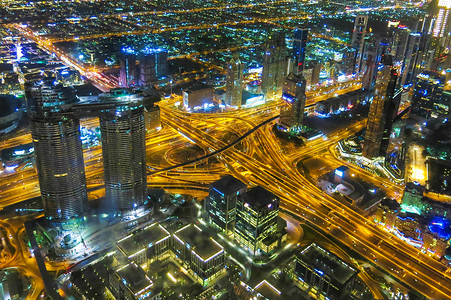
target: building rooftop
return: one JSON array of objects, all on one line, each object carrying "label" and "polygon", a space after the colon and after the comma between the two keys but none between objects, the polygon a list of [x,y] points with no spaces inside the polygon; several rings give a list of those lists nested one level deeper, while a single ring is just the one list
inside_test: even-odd
[{"label": "building rooftop", "polygon": [[201,230],[200,228],[193,224],[189,224],[175,232],[174,237],[184,243],[192,249],[192,251],[204,261],[205,261],[219,254],[224,251],[222,246],[218,243],[206,233]]},{"label": "building rooftop", "polygon": [[314,268],[317,273],[321,275],[326,275],[343,285],[355,275],[359,272],[347,264],[338,257],[319,246],[313,243],[306,248],[302,251],[298,258],[305,262]]},{"label": "building rooftop", "polygon": [[421,195],[423,195],[425,191],[425,187],[417,183],[411,182],[407,182],[405,187],[405,191],[407,191],[420,194]]},{"label": "building rooftop", "polygon": [[447,183],[451,181],[451,162],[444,160],[433,158],[429,158],[427,161],[428,168],[427,169],[427,189],[432,192],[440,194],[451,195],[451,186]]},{"label": "building rooftop", "polygon": [[297,74],[293,72],[292,72],[286,77],[286,81],[289,81],[297,83],[303,80],[305,80],[303,75],[302,73],[298,74]]},{"label": "building rooftop", "polygon": [[267,299],[282,299],[281,292],[281,291],[277,289],[274,285],[265,280],[264,280],[257,284],[254,288],[255,291],[262,296]]},{"label": "building rooftop", "polygon": [[213,91],[213,87],[209,85],[203,83],[197,82],[196,83],[189,86],[189,88],[182,90],[185,92],[190,93],[196,91],[207,89],[209,89]]},{"label": "building rooftop", "polygon": [[152,287],[153,283],[147,276],[144,270],[140,267],[133,263],[130,263],[122,267],[117,270],[116,273],[121,279],[123,283],[127,286],[134,295],[137,296],[143,293],[148,290]]},{"label": "building rooftop", "polygon": [[388,198],[383,198],[380,204],[382,206],[388,207],[387,208],[392,211],[396,211],[401,210],[401,207],[399,203],[395,200]]},{"label": "building rooftop", "polygon": [[22,105],[20,99],[12,95],[8,95],[2,94],[0,96],[0,117],[3,117],[13,113],[20,109]]},{"label": "building rooftop", "polygon": [[227,175],[212,183],[211,186],[218,192],[227,195],[234,194],[241,189],[246,188],[246,185],[242,182],[231,175]]},{"label": "building rooftop", "polygon": [[274,200],[278,198],[272,193],[264,188],[260,186],[256,186],[245,193],[241,196],[243,200],[243,202],[248,204],[254,209],[258,210],[266,206],[273,204]]},{"label": "building rooftop", "polygon": [[117,244],[118,249],[126,256],[130,258],[135,254],[140,251],[144,249],[149,248],[170,237],[170,233],[159,223],[154,223],[149,226],[138,232],[134,233],[119,241]]}]

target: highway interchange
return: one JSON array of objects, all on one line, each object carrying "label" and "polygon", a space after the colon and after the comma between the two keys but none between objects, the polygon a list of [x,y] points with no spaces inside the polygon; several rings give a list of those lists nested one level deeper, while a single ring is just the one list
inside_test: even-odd
[{"label": "highway interchange", "polygon": [[[206,195],[208,183],[218,179],[222,174],[229,173],[250,185],[262,185],[280,197],[283,209],[295,214],[352,249],[400,281],[416,289],[429,298],[442,298],[451,294],[451,278],[444,265],[378,227],[371,220],[364,217],[352,207],[338,201],[324,193],[301,175],[297,168],[297,162],[307,157],[317,155],[340,164],[334,154],[334,146],[340,140],[347,137],[364,128],[366,121],[358,121],[348,128],[336,132],[325,139],[319,139],[308,142],[306,146],[294,148],[290,151],[283,151],[271,129],[273,122],[260,128],[247,138],[242,141],[240,147],[235,146],[216,155],[217,163],[209,164],[201,162],[148,176],[149,187],[164,187],[180,193],[197,190],[196,196],[202,197]],[[220,137],[226,132],[232,132],[239,137],[265,120],[278,115],[281,102],[273,101],[254,108],[210,114],[188,113],[180,110],[173,105],[178,99],[162,100],[161,111],[162,131],[147,135],[147,145],[149,169],[157,170],[175,163],[167,159],[167,153],[176,149],[193,146],[193,142],[208,153],[228,145]],[[2,206],[19,202],[40,195],[35,169],[28,169],[0,177],[0,202]],[[95,147],[84,151],[88,187],[101,185],[103,168],[100,147]],[[391,190],[401,192],[402,188],[386,179],[376,178],[371,174],[354,167],[352,171],[377,184],[383,182]],[[19,140],[27,141],[27,134],[11,139],[14,146]],[[87,126],[97,126],[97,120],[85,120]],[[14,265],[12,261],[27,259],[15,256],[9,264]],[[10,232],[16,235],[20,232],[18,228]],[[3,143],[2,148],[9,147],[8,143]],[[18,186],[10,182],[19,182]]]},{"label": "highway interchange", "polygon": [[[451,275],[444,265],[375,225],[373,221],[361,215],[356,209],[329,196],[319,189],[298,171],[297,164],[304,159],[315,155],[336,164],[345,164],[336,157],[335,148],[338,141],[350,136],[365,127],[365,121],[360,121],[327,137],[308,142],[306,146],[293,148],[284,152],[271,129],[273,122],[259,128],[236,146],[227,149],[216,155],[216,162],[208,164],[203,161],[163,172],[157,170],[176,164],[170,153],[177,149],[198,145],[205,155],[228,145],[222,137],[228,131],[239,137],[265,121],[278,115],[281,101],[271,101],[257,107],[209,114],[186,113],[173,105],[181,99],[177,96],[160,102],[163,129],[147,135],[146,141],[148,166],[154,173],[148,177],[148,187],[164,187],[172,192],[193,193],[200,198],[206,196],[208,184],[223,175],[229,173],[251,186],[260,184],[281,198],[281,207],[322,231],[326,235],[330,235],[368,260],[391,276],[413,288],[428,298],[435,299],[448,298],[451,293]],[[23,219],[0,221],[0,227],[6,230],[13,249],[0,264],[0,268],[17,267],[33,280],[33,289],[28,298],[37,300],[43,289],[38,269],[26,246],[23,242],[24,230],[22,223]],[[4,172],[0,177],[0,208],[39,196],[39,186],[35,169],[27,169],[12,173]],[[105,92],[115,84],[92,67],[86,66],[62,52],[52,44],[52,40],[37,36],[31,30],[17,25],[16,29],[49,53],[53,53],[65,63],[77,69]],[[88,188],[101,187],[103,170],[100,146],[84,150],[85,165]],[[360,88],[359,77],[336,85],[309,92],[307,105]],[[377,178],[372,174],[350,165],[355,174],[378,185],[385,184],[389,196],[402,194],[402,187],[386,179]],[[0,150],[32,142],[30,133],[23,133],[0,143]],[[63,270],[65,265],[48,262],[47,268],[51,270]],[[98,119],[87,119],[83,126],[98,127]],[[97,189],[90,195],[92,199],[101,196]]]}]

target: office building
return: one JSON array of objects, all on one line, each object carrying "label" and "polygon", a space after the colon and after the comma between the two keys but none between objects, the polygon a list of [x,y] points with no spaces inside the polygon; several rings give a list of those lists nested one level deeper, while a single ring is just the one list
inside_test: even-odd
[{"label": "office building", "polygon": [[161,129],[160,114],[160,109],[157,104],[161,99],[161,97],[157,90],[153,89],[145,89],[142,93],[143,98],[144,110],[145,127],[147,133],[151,133],[157,131]]},{"label": "office building", "polygon": [[157,78],[156,69],[155,62],[156,64],[156,52],[151,49],[146,49],[139,55],[139,86],[151,86],[155,82]]},{"label": "office building", "polygon": [[301,128],[303,124],[304,113],[306,98],[305,89],[306,91],[306,81],[302,73],[298,74],[290,73],[286,79],[284,84],[282,98],[285,103],[281,106],[280,111],[280,116],[279,121],[281,125],[287,128]]},{"label": "office building", "polygon": [[111,205],[111,209],[122,212],[127,211],[132,211],[134,208],[142,206],[147,200],[147,185],[146,162],[145,139],[144,107],[142,97],[138,94],[130,94],[125,90],[119,89],[111,90],[109,94],[103,94],[99,95],[99,102],[102,104],[103,108],[100,114],[100,123],[106,197]]},{"label": "office building", "polygon": [[387,149],[394,118],[397,114],[402,89],[396,89],[398,74],[393,65],[391,55],[385,55],[382,58],[377,75],[376,83],[368,118],[363,149],[363,157],[372,158],[381,156],[385,157]]},{"label": "office building", "polygon": [[451,196],[451,186],[448,184],[451,180],[451,163],[449,160],[445,160],[429,157],[426,162],[427,166],[427,176],[426,187],[428,191],[434,193],[438,194]]},{"label": "office building", "polygon": [[425,119],[443,117],[447,117],[450,112],[450,105],[449,100],[444,93],[444,89],[446,78],[445,76],[435,72],[425,71],[418,75],[414,89],[412,100],[412,114]]},{"label": "office building", "polygon": [[244,66],[239,59],[238,53],[234,53],[233,57],[230,61],[227,66],[226,92],[226,105],[237,107],[241,107],[242,95]]},{"label": "office building", "polygon": [[111,292],[116,299],[131,300],[156,300],[162,299],[160,293],[155,293],[154,288],[154,284],[151,279],[147,276],[145,271],[135,263],[131,262],[117,268],[116,272],[115,272],[109,276],[109,288]]},{"label": "office building", "polygon": [[438,3],[438,11],[436,16],[435,17],[435,21],[432,32],[432,37],[435,38],[442,38],[446,36],[448,34],[449,36],[449,26],[448,26],[451,7],[451,1],[449,0],[439,0]]},{"label": "office building", "polygon": [[167,75],[168,73],[168,62],[167,64],[168,58],[168,51],[164,49],[159,48],[157,49],[156,50],[156,64],[155,62],[156,68],[156,73],[157,77],[163,77]]},{"label": "office building", "polygon": [[199,283],[206,286],[222,273],[220,272],[224,270],[225,258],[225,253],[223,247],[206,233],[201,230],[196,224],[190,224],[178,230],[173,235],[173,249],[174,253],[192,273]]},{"label": "office building", "polygon": [[296,258],[296,263],[294,272],[298,280],[310,287],[312,291],[316,292],[318,296],[322,295],[330,299],[352,299],[351,295],[347,294],[352,290],[357,275],[359,271],[350,266],[335,255],[316,244],[312,243],[299,254]]},{"label": "office building", "polygon": [[23,117],[24,108],[22,104],[22,99],[9,94],[0,94],[0,134],[8,133],[16,129],[19,125]]},{"label": "office building", "polygon": [[124,48],[120,54],[120,69],[119,82],[119,86],[126,88],[134,86],[138,84],[137,70],[136,59],[136,54],[134,50],[130,48]]},{"label": "office building", "polygon": [[300,73],[304,70],[305,64],[306,49],[307,45],[308,37],[309,30],[305,28],[298,28],[294,30],[293,39],[293,69],[289,72],[293,71],[296,75]]},{"label": "office building", "polygon": [[316,61],[312,61],[311,63],[312,71],[312,75],[310,85],[315,85],[319,84],[321,68],[322,68],[322,64],[320,62]]},{"label": "office building", "polygon": [[54,78],[47,78],[38,82],[26,84],[26,94],[36,161],[38,175],[45,216],[49,218],[68,219],[80,216],[86,208],[87,196],[82,147],[79,128],[79,120],[67,113],[71,106],[76,100],[72,89],[64,87],[56,82]]},{"label": "office building", "polygon": [[418,73],[420,69],[424,68],[426,64],[430,63],[424,62],[422,66],[422,60],[426,60],[427,53],[421,50],[420,43],[422,39],[422,35],[418,33],[410,33],[408,38],[407,47],[404,59],[401,67],[401,71],[400,86],[403,86],[409,84],[414,80]]},{"label": "office building", "polygon": [[237,199],[239,196],[247,191],[247,187],[244,183],[230,175],[227,175],[214,182],[210,185],[209,192],[206,201],[206,210],[208,215],[208,219],[210,223],[228,234],[232,234],[234,230],[236,218],[236,207]]},{"label": "office building", "polygon": [[170,239],[171,235],[163,226],[158,223],[153,223],[141,230],[134,232],[122,239],[118,241],[116,247],[125,257],[131,260],[140,266],[147,265],[154,260],[159,258],[170,249]]},{"label": "office building", "polygon": [[279,208],[279,198],[267,190],[260,186],[256,186],[238,197],[237,204],[237,213],[235,231],[235,238],[241,246],[254,255],[261,253],[264,246],[263,241],[269,237],[276,234]]},{"label": "office building", "polygon": [[391,50],[390,54],[393,58],[394,64],[402,64],[404,60],[410,33],[411,33],[411,30],[405,26],[399,25],[391,29],[390,33],[391,43]]},{"label": "office building", "polygon": [[281,99],[283,83],[286,76],[286,52],[285,35],[281,33],[271,36],[266,46],[263,59],[262,81],[261,86],[262,91],[265,95],[266,99]]},{"label": "office building", "polygon": [[351,45],[355,50],[354,55],[354,67],[353,72],[358,73],[362,71],[363,63],[363,49],[366,32],[368,21],[368,16],[358,15],[355,20],[353,32],[352,36]]},{"label": "office building", "polygon": [[187,88],[182,90],[183,98],[183,104],[185,109],[189,110],[193,109],[196,110],[200,109],[212,104],[214,96],[214,91],[213,87],[202,83],[196,83]]},{"label": "office building", "polygon": [[140,51],[136,51],[131,48],[123,48],[120,57],[120,67],[119,86],[126,88],[136,86],[150,87],[160,78],[166,76],[168,72],[168,67],[167,63],[168,57],[168,53],[165,49],[147,47]]},{"label": "office building", "polygon": [[29,283],[19,272],[16,268],[3,268],[0,272],[0,299],[9,300],[18,300],[26,298],[28,290],[27,287]]},{"label": "office building", "polygon": [[367,91],[369,92],[373,91],[374,86],[375,82],[375,76],[374,76],[376,65],[376,60],[375,62],[376,56],[376,52],[374,51],[369,51],[365,63],[365,67],[363,76],[362,81],[362,88]]}]

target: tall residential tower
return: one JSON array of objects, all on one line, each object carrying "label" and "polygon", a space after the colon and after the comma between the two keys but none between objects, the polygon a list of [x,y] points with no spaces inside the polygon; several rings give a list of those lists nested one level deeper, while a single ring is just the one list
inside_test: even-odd
[{"label": "tall residential tower", "polygon": [[50,218],[67,219],[80,216],[85,209],[87,198],[82,146],[80,138],[79,120],[67,111],[76,100],[73,90],[57,83],[54,78],[47,78],[44,80],[26,85],[26,92],[28,108],[31,124],[31,129],[36,158],[38,176],[45,215]]},{"label": "tall residential tower", "polygon": [[[111,205],[113,210],[123,212],[132,210],[143,205],[147,199],[147,185],[146,162],[145,139],[144,107],[142,97],[136,94],[130,94],[121,89],[113,90],[108,94],[99,95],[100,104],[105,107],[100,114],[100,121],[106,197]],[[108,104],[111,104],[111,108],[107,108]]]}]

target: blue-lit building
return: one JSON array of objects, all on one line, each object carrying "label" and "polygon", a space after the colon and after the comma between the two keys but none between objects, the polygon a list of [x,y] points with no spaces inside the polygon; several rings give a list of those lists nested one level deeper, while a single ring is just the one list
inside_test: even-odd
[{"label": "blue-lit building", "polygon": [[312,243],[299,254],[296,259],[296,263],[294,272],[300,282],[317,291],[317,294],[322,295],[330,299],[350,299],[350,294],[347,298],[345,294],[352,290],[358,271],[347,264],[338,257],[314,243]]},{"label": "blue-lit building", "polygon": [[225,232],[229,234],[233,233],[236,219],[236,207],[237,199],[239,196],[247,191],[247,186],[241,181],[230,175],[227,175],[212,183],[209,190],[209,195],[206,200],[206,209],[208,216],[209,223]]},{"label": "blue-lit building", "polygon": [[168,51],[161,48],[150,48],[148,47],[141,51],[142,52],[138,55],[139,63],[139,86],[151,86],[157,79],[167,75],[168,71],[167,61],[168,57]]},{"label": "blue-lit building", "polygon": [[304,70],[305,64],[306,49],[307,45],[309,29],[304,29],[298,28],[294,30],[293,41],[293,56],[294,62],[293,71],[297,74],[298,74]]},{"label": "blue-lit building", "polygon": [[120,56],[120,66],[119,87],[126,87],[141,86],[150,87],[158,79],[167,75],[168,71],[167,61],[168,57],[168,53],[167,50],[160,48],[155,48],[147,47],[140,51],[136,51],[129,47],[122,49]]},{"label": "blue-lit building", "polygon": [[119,82],[119,86],[127,88],[137,85],[138,81],[137,73],[136,56],[135,51],[130,48],[123,48],[120,57],[120,69]]},{"label": "blue-lit building", "polygon": [[419,117],[426,119],[441,117],[445,117],[450,114],[451,98],[447,97],[447,93],[444,93],[444,88],[446,80],[445,76],[435,72],[425,71],[418,75],[414,89],[414,93],[412,99],[412,113]]}]

